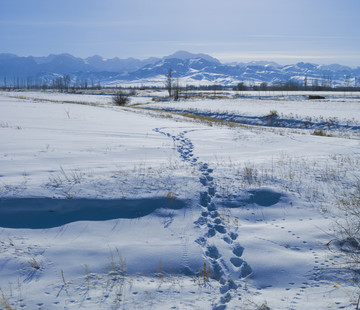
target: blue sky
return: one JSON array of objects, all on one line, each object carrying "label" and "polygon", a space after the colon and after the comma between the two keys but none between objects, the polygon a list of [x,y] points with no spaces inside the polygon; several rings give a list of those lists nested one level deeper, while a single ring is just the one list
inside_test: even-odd
[{"label": "blue sky", "polygon": [[24,0],[0,0],[0,53],[14,53],[21,56],[45,56],[49,54],[69,53],[79,57],[87,57],[97,54],[107,58],[117,57],[122,58],[134,57],[142,59],[153,56],[160,57],[171,54],[178,50],[185,50],[196,53],[207,53],[225,62],[237,61],[270,60],[283,64],[305,61],[325,64],[338,63],[355,67],[360,66],[360,0],[224,0],[220,1],[204,0]]}]

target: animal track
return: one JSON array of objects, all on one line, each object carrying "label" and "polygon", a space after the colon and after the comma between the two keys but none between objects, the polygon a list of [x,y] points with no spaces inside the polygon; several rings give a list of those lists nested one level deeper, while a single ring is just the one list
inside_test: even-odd
[{"label": "animal track", "polygon": [[[307,248],[300,248],[296,246],[292,247],[288,247],[289,249],[294,250],[311,251],[312,257],[313,255],[314,267],[309,271],[310,277],[309,276],[310,282],[301,282],[300,288],[295,291],[291,303],[294,304],[298,304],[303,297],[304,294],[306,294],[306,290],[310,289],[312,287],[319,287],[319,284],[316,283],[319,279],[320,273],[322,269],[329,266],[329,261],[325,260],[325,262],[320,262],[319,255],[311,246]],[[288,229],[284,226],[275,225],[272,223],[270,224],[275,227],[286,230],[287,234],[296,239],[296,243],[300,242],[305,246],[309,244],[306,240],[301,241],[302,237],[292,230]],[[293,287],[296,283],[290,281],[289,285]],[[292,287],[288,287],[284,290],[288,291],[292,290]],[[299,219],[299,221],[306,221],[306,219]],[[308,218],[307,220],[312,221],[312,218]]]}]

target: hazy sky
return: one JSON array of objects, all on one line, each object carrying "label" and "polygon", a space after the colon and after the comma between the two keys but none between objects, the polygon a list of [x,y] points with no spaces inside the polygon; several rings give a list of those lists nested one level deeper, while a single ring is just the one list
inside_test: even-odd
[{"label": "hazy sky", "polygon": [[196,53],[206,53],[218,58],[223,62],[261,60],[272,60],[282,64],[304,61],[323,64],[338,63],[355,67],[360,65],[360,0],[183,0],[0,0],[0,53],[14,53],[21,56],[45,56],[49,54],[68,53],[81,57],[87,57],[97,54],[107,58],[117,57],[124,58],[132,57],[145,58],[152,56],[160,57],[171,54],[178,50],[185,50]]}]

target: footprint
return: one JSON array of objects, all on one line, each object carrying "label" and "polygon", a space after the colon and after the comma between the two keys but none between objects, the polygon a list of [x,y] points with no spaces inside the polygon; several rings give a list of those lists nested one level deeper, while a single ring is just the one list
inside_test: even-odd
[{"label": "footprint", "polygon": [[236,245],[235,246],[232,252],[234,252],[232,253],[238,257],[241,257],[243,253],[244,249],[243,247],[238,244]]},{"label": "footprint", "polygon": [[212,219],[213,218],[214,219],[215,217],[216,221],[215,219],[215,223],[220,224],[221,222],[220,218],[219,221],[220,219],[220,223],[216,222],[218,220],[216,218],[220,217],[219,216],[219,213],[215,210],[216,211],[211,211],[209,212]]},{"label": "footprint", "polygon": [[195,240],[195,242],[202,246],[205,246],[206,242],[206,239],[203,237],[199,237],[199,238]]},{"label": "footprint", "polygon": [[208,192],[211,197],[215,196],[215,188],[213,187],[209,187],[208,190]]},{"label": "footprint", "polygon": [[244,261],[241,268],[240,277],[240,278],[244,278],[248,276],[252,273],[252,270],[250,266],[245,262]]},{"label": "footprint", "polygon": [[230,302],[232,298],[230,293],[225,294],[227,295],[221,297],[220,300],[220,302],[224,304]]},{"label": "footprint", "polygon": [[205,171],[208,169],[208,164],[206,163],[204,163],[201,168],[200,170]]},{"label": "footprint", "polygon": [[207,179],[203,176],[201,176],[200,179],[201,184],[204,186],[208,185],[207,184]]},{"label": "footprint", "polygon": [[223,238],[223,239],[226,243],[231,244],[234,242],[227,236],[226,236],[224,237]]},{"label": "footprint", "polygon": [[[221,220],[219,217],[218,219],[215,215],[216,219],[215,217],[214,223],[217,224],[221,224]],[[218,213],[215,211],[214,211],[214,212]]]},{"label": "footprint", "polygon": [[238,286],[232,279],[229,279],[228,282],[229,289],[234,290],[235,290],[239,287]]},{"label": "footprint", "polygon": [[208,211],[215,211],[216,209],[215,205],[212,203],[208,204],[207,207]]},{"label": "footprint", "polygon": [[208,245],[207,250],[205,254],[209,257],[215,259],[221,258],[219,257],[221,256],[217,248],[215,247],[217,246],[209,246]]},{"label": "footprint", "polygon": [[211,228],[207,231],[209,232],[205,235],[209,238],[210,238],[214,236],[215,236],[216,232],[214,228]]},{"label": "footprint", "polygon": [[222,225],[215,225],[215,230],[222,234],[225,234],[226,232],[226,228]]},{"label": "footprint", "polygon": [[238,236],[238,234],[233,232],[232,231],[229,235],[232,240],[236,240]]},{"label": "footprint", "polygon": [[204,207],[205,207],[209,204],[211,200],[209,194],[208,196],[208,192],[201,192],[200,195],[200,205]]},{"label": "footprint", "polygon": [[220,280],[221,278],[224,274],[224,272],[222,268],[217,261],[213,261],[212,264],[212,277],[216,280]]},{"label": "footprint", "polygon": [[237,257],[232,257],[230,260],[230,261],[235,267],[239,267],[243,264],[243,260]]},{"label": "footprint", "polygon": [[197,224],[201,226],[205,225],[207,222],[206,218],[202,217],[198,217],[200,218],[193,223],[196,224]]},{"label": "footprint", "polygon": [[210,214],[206,211],[202,211],[201,214],[201,216],[206,217]]}]

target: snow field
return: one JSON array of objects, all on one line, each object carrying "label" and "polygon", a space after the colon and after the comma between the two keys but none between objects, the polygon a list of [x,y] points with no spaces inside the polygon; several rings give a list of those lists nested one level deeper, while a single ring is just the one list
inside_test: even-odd
[{"label": "snow field", "polygon": [[[344,215],[336,203],[356,189],[359,173],[359,140],[314,136],[307,132],[295,133],[290,129],[234,128],[211,126],[175,119],[161,118],[115,107],[100,107],[6,97],[0,98],[0,139],[1,143],[0,174],[0,241],[0,270],[1,306],[8,304],[19,308],[66,309],[126,308],[130,309],[257,309],[266,304],[272,309],[353,309],[358,288],[350,282],[353,276],[341,267],[345,261],[341,253],[330,251],[325,245],[334,235],[334,220]],[[38,211],[38,223],[48,223],[47,227],[35,227],[36,220],[28,220]],[[16,219],[19,211],[27,209],[22,221]],[[56,94],[58,102],[69,95]],[[64,223],[55,222],[64,215]]]},{"label": "snow field", "polygon": [[166,111],[170,111],[183,113],[188,112],[200,116],[212,117],[222,120],[238,123],[255,125],[294,128],[326,130],[337,130],[343,133],[351,130],[353,134],[357,134],[360,130],[360,102],[356,93],[349,98],[340,94],[320,93],[322,95],[327,96],[326,99],[316,101],[308,99],[303,93],[291,92],[287,96],[276,94],[270,96],[263,92],[256,96],[250,92],[246,92],[245,96],[235,99],[231,98],[236,95],[227,94],[224,96],[219,95],[222,99],[191,99],[183,101],[173,101],[147,104],[145,108],[161,109]]},{"label": "snow field", "polygon": [[302,100],[283,100],[256,99],[258,98],[250,99],[241,98],[239,99],[206,100],[193,100],[182,102],[183,101],[174,102],[156,103],[149,105],[152,107],[161,108],[168,107],[181,109],[185,111],[205,111],[215,113],[230,113],[248,116],[265,116],[272,111],[276,111],[280,114],[297,119],[311,119],[315,118],[332,119],[338,119],[344,122],[349,121],[359,121],[360,117],[359,100],[347,100],[335,99],[321,100],[315,103],[313,101],[304,99]]}]

